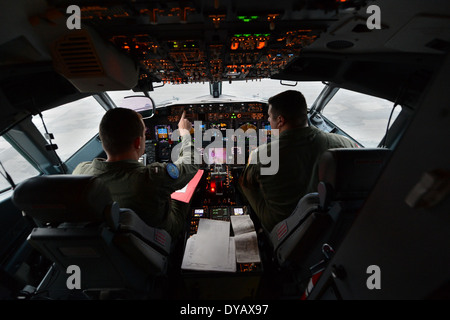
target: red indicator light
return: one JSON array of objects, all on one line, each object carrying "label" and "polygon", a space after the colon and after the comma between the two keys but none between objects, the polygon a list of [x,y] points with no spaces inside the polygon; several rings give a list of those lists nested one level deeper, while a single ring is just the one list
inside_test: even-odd
[{"label": "red indicator light", "polygon": [[211,192],[215,192],[216,187],[216,183],[215,182],[211,182],[210,186],[210,190]]}]

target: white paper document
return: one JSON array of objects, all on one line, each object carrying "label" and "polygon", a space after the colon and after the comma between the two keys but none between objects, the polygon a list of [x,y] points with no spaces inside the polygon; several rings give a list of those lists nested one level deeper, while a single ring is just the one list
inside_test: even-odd
[{"label": "white paper document", "polygon": [[237,263],[253,263],[260,262],[260,258],[259,253],[257,237],[253,222],[249,215],[240,215],[236,216],[231,216],[231,222],[234,234],[235,241],[236,259]]},{"label": "white paper document", "polygon": [[255,263],[260,262],[260,258],[258,246],[257,237],[256,231],[252,231],[234,236],[235,245],[236,261],[238,263]]},{"label": "white paper document", "polygon": [[[241,216],[231,216],[230,221],[226,221],[209,219],[200,219],[196,235],[192,236],[187,240],[181,268],[184,270],[209,271],[232,272],[236,272],[236,263],[256,263],[261,262],[258,247],[257,235],[251,218],[246,214]],[[233,229],[234,237],[230,237],[230,222]]]},{"label": "white paper document", "polygon": [[200,219],[197,233],[187,240],[181,268],[187,270],[235,272],[236,272],[236,259],[234,239],[229,236],[230,228],[230,222],[226,221],[205,219]]},{"label": "white paper document", "polygon": [[254,231],[254,225],[249,215],[236,215],[230,217],[231,222],[234,234],[235,235],[243,234],[245,233]]}]

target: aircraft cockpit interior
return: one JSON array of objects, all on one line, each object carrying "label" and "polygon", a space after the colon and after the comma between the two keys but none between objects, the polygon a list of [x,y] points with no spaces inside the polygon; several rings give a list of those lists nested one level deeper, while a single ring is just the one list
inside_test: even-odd
[{"label": "aircraft cockpit interior", "polygon": [[[274,300],[296,301],[292,308],[301,308],[303,300],[421,300],[450,298],[450,214],[449,96],[450,54],[450,4],[445,0],[299,0],[262,1],[206,0],[171,1],[159,0],[116,1],[112,0],[21,0],[0,4],[0,300],[83,300],[234,301],[236,306],[216,307],[215,314],[275,314]],[[108,165],[115,162],[99,134],[103,115],[119,107],[139,112],[145,132],[134,146],[145,149],[134,159],[124,160],[147,170],[148,199],[137,199],[149,211],[164,208],[157,202],[165,198],[164,213],[167,218],[175,202],[187,208],[182,233],[176,238],[161,220],[152,224],[137,210],[119,204],[124,193],[138,190],[140,185],[122,181],[123,195],[100,173],[74,175],[80,164],[102,159]],[[317,131],[300,143],[294,138],[282,150],[287,157],[278,159],[278,148],[287,138],[285,123],[294,123],[278,115],[269,99],[286,91],[301,91],[306,101],[303,126]],[[281,205],[270,197],[253,199],[244,191],[253,161],[261,169],[271,169],[274,164],[288,168],[276,184],[289,186],[280,195]],[[330,138],[320,155],[303,153],[304,163],[288,156],[306,148],[320,133],[344,144],[336,148]],[[185,172],[178,159],[187,153],[195,160],[196,170],[187,183],[168,195],[167,181],[174,184]],[[301,178],[309,179],[308,191],[297,199],[292,190],[303,183],[299,174],[310,161],[314,166]],[[180,305],[170,311],[177,315],[194,314],[208,310]],[[274,195],[279,189],[268,187],[259,176],[253,180],[261,194]],[[114,128],[115,137],[124,137],[128,128]],[[267,229],[267,214],[278,218]],[[166,178],[148,184],[151,176]],[[286,108],[290,113],[298,101],[294,101]],[[289,208],[281,217],[277,210]]]}]

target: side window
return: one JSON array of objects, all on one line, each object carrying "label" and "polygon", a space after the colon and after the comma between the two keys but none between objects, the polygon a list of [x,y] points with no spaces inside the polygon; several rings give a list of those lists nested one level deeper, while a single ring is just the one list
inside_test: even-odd
[{"label": "side window", "polygon": [[[343,89],[340,89],[322,110],[322,115],[332,122],[342,130],[352,137],[365,147],[377,147],[379,143],[385,134],[389,119],[394,103],[390,101],[367,95]],[[390,122],[391,125],[402,109],[398,105],[395,109]]]},{"label": "side window", "polygon": [[[57,144],[58,148],[56,152],[63,162],[69,158],[93,137],[97,134],[100,121],[105,111],[93,96],[91,96],[42,112],[44,122],[48,132],[53,134],[54,138],[51,143]],[[45,135],[45,129],[43,125],[42,120],[39,115],[35,115],[32,120],[36,127]]]},{"label": "side window", "polygon": [[39,171],[32,166],[22,155],[7,142],[4,137],[0,137],[0,160],[3,166],[4,167],[0,166],[0,193],[10,188],[11,186],[6,179],[1,175],[6,175],[4,170],[6,170],[16,185],[25,180],[31,177],[38,175]]}]

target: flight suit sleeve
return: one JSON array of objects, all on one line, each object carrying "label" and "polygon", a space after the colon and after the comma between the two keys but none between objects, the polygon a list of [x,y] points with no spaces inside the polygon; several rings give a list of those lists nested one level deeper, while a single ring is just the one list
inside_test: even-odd
[{"label": "flight suit sleeve", "polygon": [[198,171],[200,166],[201,161],[200,156],[193,144],[191,138],[190,134],[188,135],[183,135],[181,138],[181,147],[178,159],[174,163],[177,167],[179,171],[179,177],[176,182],[177,190],[185,186],[195,175]]},{"label": "flight suit sleeve", "polygon": [[239,179],[238,187],[240,192],[245,198],[252,208],[261,223],[265,228],[267,224],[271,226],[268,220],[270,220],[270,215],[268,214],[268,210],[264,195],[260,186],[260,172],[261,164],[258,157],[258,149],[256,149],[250,153],[249,159],[247,164]]},{"label": "flight suit sleeve", "polygon": [[250,189],[257,188],[259,184],[258,180],[260,172],[260,164],[258,160],[258,149],[255,149],[250,153],[247,164],[240,178],[239,183],[246,188]]}]

